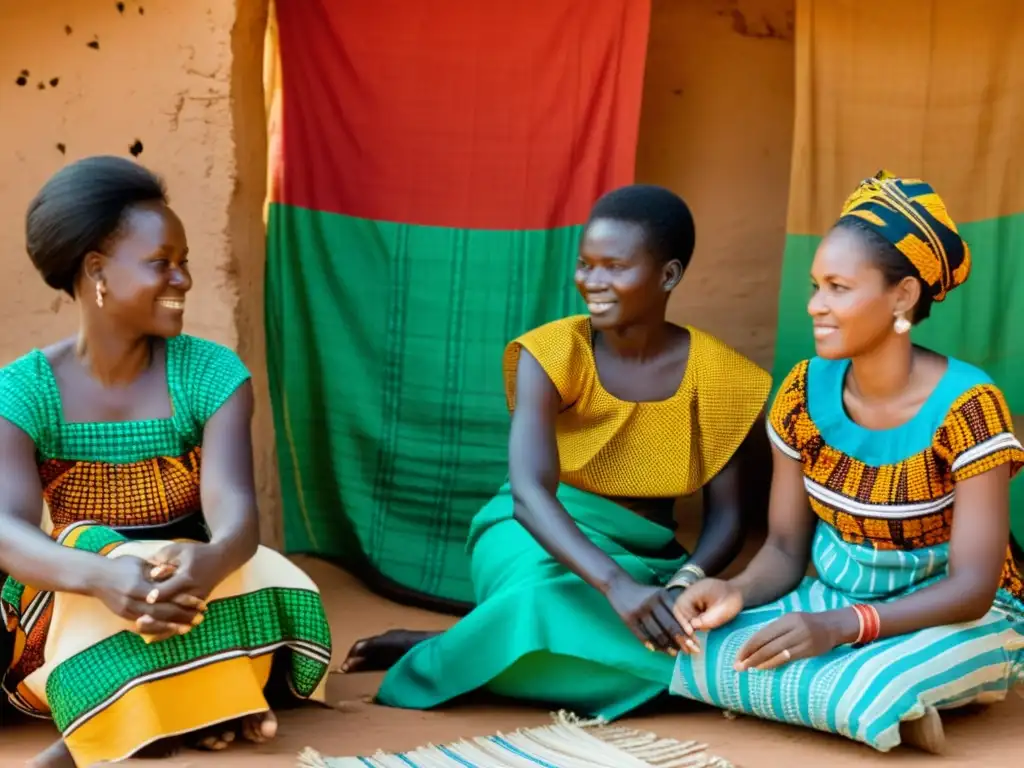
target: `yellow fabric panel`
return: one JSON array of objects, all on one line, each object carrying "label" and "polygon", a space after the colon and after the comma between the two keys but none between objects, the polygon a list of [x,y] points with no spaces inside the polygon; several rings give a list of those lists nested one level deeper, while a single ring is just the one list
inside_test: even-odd
[{"label": "yellow fabric panel", "polygon": [[509,409],[514,411],[516,403],[516,374],[521,350],[526,348],[544,369],[561,395],[562,407],[556,426],[562,481],[579,489],[611,497],[672,498],[693,493],[714,477],[731,458],[762,411],[771,386],[768,373],[714,337],[688,326],[691,338],[689,360],[679,392],[665,401],[636,403],[619,400],[602,388],[593,353],[591,328],[588,316],[574,316],[541,326],[510,343],[505,351],[504,372]]},{"label": "yellow fabric panel", "polygon": [[835,220],[845,198],[858,182],[883,167],[900,176],[926,179],[945,200],[952,218],[959,223],[989,219],[1024,211],[1024,154],[1020,150],[1020,120],[1024,110],[1024,4],[1016,0],[973,0],[969,2],[935,2],[931,0],[867,3],[844,0],[797,0],[795,117],[787,232],[791,234],[823,234]]},{"label": "yellow fabric panel", "polygon": [[200,666],[189,671],[137,685],[65,737],[66,746],[79,766],[91,766],[105,761],[123,759],[141,747],[164,738],[194,731],[204,726],[267,710],[268,706],[262,693],[271,672],[272,653],[254,658],[242,657]]}]

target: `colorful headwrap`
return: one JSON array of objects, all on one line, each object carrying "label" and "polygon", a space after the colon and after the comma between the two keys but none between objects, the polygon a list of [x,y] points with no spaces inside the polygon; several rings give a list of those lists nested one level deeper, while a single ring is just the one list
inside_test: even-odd
[{"label": "colorful headwrap", "polygon": [[854,217],[866,223],[892,244],[910,261],[929,288],[934,301],[942,301],[949,291],[965,282],[970,273],[971,257],[968,245],[961,237],[942,200],[928,183],[915,179],[901,179],[881,170],[875,177],[864,180],[844,204],[840,218]]}]

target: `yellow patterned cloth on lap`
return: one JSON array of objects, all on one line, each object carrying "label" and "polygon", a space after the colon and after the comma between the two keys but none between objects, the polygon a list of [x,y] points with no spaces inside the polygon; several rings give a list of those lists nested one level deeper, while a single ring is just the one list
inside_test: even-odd
[{"label": "yellow patterned cloth on lap", "polygon": [[654,402],[626,402],[610,394],[601,386],[593,352],[593,332],[588,316],[573,316],[538,327],[508,344],[504,358],[504,373],[509,409],[515,410],[516,376],[521,350],[526,349],[541,365],[560,393],[562,405],[556,424],[562,483],[607,497],[672,498],[693,493],[715,476],[733,456],[763,409],[771,386],[770,374],[716,338],[689,326],[690,355],[680,388],[670,399]]}]

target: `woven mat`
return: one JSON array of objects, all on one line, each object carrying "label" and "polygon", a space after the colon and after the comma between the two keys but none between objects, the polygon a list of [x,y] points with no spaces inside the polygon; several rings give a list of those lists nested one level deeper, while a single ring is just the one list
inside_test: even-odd
[{"label": "woven mat", "polygon": [[466,740],[438,746],[429,745],[402,753],[377,753],[371,756],[351,757],[325,757],[311,749],[305,750],[298,758],[298,768],[534,768],[539,766],[549,768],[735,768],[729,761],[708,753],[707,745],[694,741],[683,742],[659,737],[652,733],[606,724],[600,720],[582,720],[568,712],[554,713],[552,725]]}]

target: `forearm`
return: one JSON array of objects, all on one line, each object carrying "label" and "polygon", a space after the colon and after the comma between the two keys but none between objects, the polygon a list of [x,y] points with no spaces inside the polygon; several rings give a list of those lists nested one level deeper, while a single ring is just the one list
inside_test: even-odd
[{"label": "forearm", "polygon": [[63,546],[57,543],[37,527],[19,518],[4,516],[0,521],[0,569],[21,583],[42,591],[64,592],[86,595],[91,594],[109,561],[105,558],[90,552]]},{"label": "forearm", "polygon": [[686,563],[698,566],[707,576],[715,576],[728,566],[736,556],[742,542],[741,512],[738,506],[730,505],[709,510],[705,517],[704,524],[693,553]]},{"label": "forearm", "polygon": [[797,551],[784,547],[770,536],[744,571],[729,581],[742,593],[744,607],[748,608],[760,606],[777,600],[795,589],[806,573],[809,560],[809,551]]},{"label": "forearm", "polygon": [[[910,595],[887,603],[872,603],[879,616],[879,638],[898,636],[933,627],[951,625],[979,620],[990,610],[994,601],[996,590],[990,586],[981,585],[976,581],[949,577]],[[852,609],[842,609],[830,612],[835,623],[839,645],[856,643],[860,630],[860,624],[856,614]]]},{"label": "forearm", "polygon": [[252,558],[256,552],[260,538],[258,515],[255,505],[248,494],[226,494],[211,505],[211,512],[205,517],[210,533],[210,546],[215,548],[224,562],[224,571],[231,572],[238,569]]},{"label": "forearm", "polygon": [[629,577],[625,570],[585,536],[555,496],[544,489],[530,489],[520,495],[516,495],[515,517],[548,553],[568,569],[604,595],[616,580]]}]

